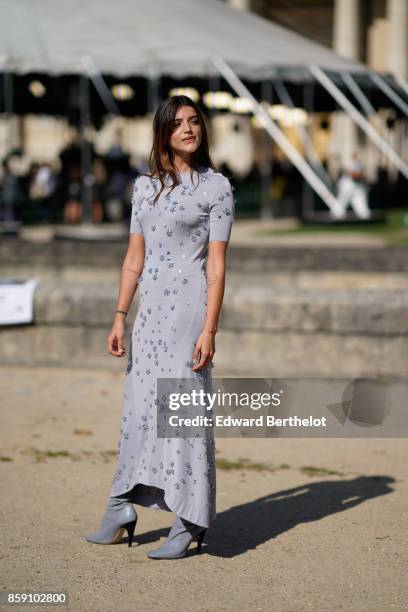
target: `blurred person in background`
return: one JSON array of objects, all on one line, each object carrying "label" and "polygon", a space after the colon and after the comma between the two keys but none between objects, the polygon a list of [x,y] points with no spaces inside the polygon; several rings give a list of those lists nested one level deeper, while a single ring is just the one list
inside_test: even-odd
[{"label": "blurred person in background", "polygon": [[12,222],[17,220],[19,216],[19,209],[24,201],[24,192],[22,184],[20,161],[22,153],[18,150],[14,150],[2,162],[1,188],[0,195],[0,221],[5,222]]},{"label": "blurred person in background", "polygon": [[125,153],[119,145],[114,145],[108,152],[106,158],[106,162],[108,177],[105,189],[105,195],[106,201],[105,206],[106,218],[110,221],[122,221],[126,216],[125,205],[126,207],[127,193],[130,185],[131,171],[129,155]]},{"label": "blurred person in background", "polygon": [[77,143],[72,143],[62,151],[59,156],[61,164],[60,183],[60,194],[63,204],[63,223],[80,223],[82,214],[81,195],[81,153],[80,148]]},{"label": "blurred person in background", "polygon": [[56,204],[55,199],[57,184],[57,176],[50,163],[44,162],[41,164],[33,164],[31,168],[31,175],[29,187],[29,196],[32,201],[38,203],[41,221],[49,223],[56,220],[55,208]]},{"label": "blurred person in background", "polygon": [[[67,146],[60,154],[61,170],[59,184],[59,195],[62,200],[64,208],[63,217],[63,223],[80,223],[82,219],[81,182],[81,148],[77,139]],[[103,199],[101,191],[101,180],[104,181],[103,172],[100,168],[100,161],[97,157],[94,150],[93,145],[89,143],[91,151],[92,177],[93,177],[92,190],[92,220],[95,222],[102,222],[104,215]]]},{"label": "blurred person in background", "polygon": [[357,216],[362,219],[368,219],[372,216],[368,203],[368,184],[365,175],[363,164],[355,153],[351,160],[346,164],[344,172],[338,182],[338,202],[342,205],[344,213],[350,204]]}]

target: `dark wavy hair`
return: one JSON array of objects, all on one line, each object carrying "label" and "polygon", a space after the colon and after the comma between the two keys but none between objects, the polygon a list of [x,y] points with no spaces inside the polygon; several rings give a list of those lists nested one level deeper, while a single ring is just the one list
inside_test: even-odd
[{"label": "dark wavy hair", "polygon": [[174,163],[174,154],[169,143],[172,134],[174,130],[174,122],[178,109],[183,106],[190,106],[195,110],[201,127],[201,133],[202,137],[200,145],[191,158],[191,178],[193,175],[193,171],[198,169],[201,165],[209,167],[215,171],[218,171],[211,159],[209,152],[208,134],[204,116],[198,105],[190,98],[184,95],[175,95],[164,100],[156,110],[153,121],[153,142],[149,158],[150,173],[145,174],[151,178],[158,178],[161,184],[161,188],[154,198],[155,203],[165,187],[165,178],[167,174],[172,178],[171,192],[180,182]]}]

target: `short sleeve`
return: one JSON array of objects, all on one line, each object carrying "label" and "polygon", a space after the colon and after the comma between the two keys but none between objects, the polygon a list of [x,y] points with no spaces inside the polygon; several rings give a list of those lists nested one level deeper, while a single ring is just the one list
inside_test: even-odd
[{"label": "short sleeve", "polygon": [[210,220],[209,241],[224,241],[228,242],[230,238],[232,226],[235,216],[235,200],[232,187],[228,179],[224,177],[216,187],[211,199],[209,211]]},{"label": "short sleeve", "polygon": [[141,207],[141,177],[137,177],[134,182],[133,191],[131,202],[132,206],[131,213],[130,229],[130,233],[135,234],[143,234],[143,230],[141,225],[139,216]]}]

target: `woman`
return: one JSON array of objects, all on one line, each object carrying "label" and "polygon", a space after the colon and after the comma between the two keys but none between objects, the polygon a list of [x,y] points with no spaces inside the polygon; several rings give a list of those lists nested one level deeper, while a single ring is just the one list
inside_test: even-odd
[{"label": "woman", "polygon": [[116,316],[108,342],[110,354],[120,357],[124,355],[124,320],[138,283],[140,295],[139,306],[131,337],[116,471],[111,488],[109,503],[98,532],[87,536],[88,541],[103,544],[117,543],[126,528],[130,547],[137,519],[132,503],[174,512],[176,516],[167,540],[162,547],[147,554],[154,559],[183,557],[193,540],[197,540],[197,552],[200,551],[205,532],[215,518],[216,471],[214,436],[198,438],[158,437],[156,423],[156,386],[158,378],[195,378],[199,381],[211,381],[212,358],[215,352],[215,336],[225,288],[225,256],[235,212],[235,204],[230,181],[216,170],[210,158],[207,134],[204,118],[198,106],[187,96],[172,96],[160,105],[153,120],[153,145],[150,157],[150,173],[137,177],[134,186],[129,245],[122,269]]}]

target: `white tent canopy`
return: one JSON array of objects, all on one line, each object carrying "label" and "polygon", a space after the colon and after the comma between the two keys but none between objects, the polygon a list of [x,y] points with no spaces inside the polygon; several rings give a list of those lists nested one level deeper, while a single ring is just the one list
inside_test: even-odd
[{"label": "white tent canopy", "polygon": [[364,65],[342,58],[327,48],[257,16],[235,10],[219,0],[0,0],[0,16],[2,27],[0,42],[0,70],[21,74],[36,72],[54,75],[84,73],[83,56],[90,56],[100,73],[119,77],[140,76],[150,77],[156,71],[178,78],[189,76],[206,77],[217,72],[212,65],[211,58],[215,55],[222,56],[241,78],[253,80],[273,76],[278,68],[285,71],[285,77],[296,80],[307,77],[306,65],[315,64],[326,70],[361,73],[367,70]]},{"label": "white tent canopy", "polygon": [[[339,214],[339,203],[329,188],[302,157],[244,84],[243,80],[257,81],[278,76],[293,81],[316,80],[354,120],[408,179],[408,164],[401,158],[332,81],[325,72],[338,73],[342,76],[371,76],[368,66],[340,57],[327,48],[257,16],[235,10],[220,0],[0,0],[0,16],[2,27],[0,42],[0,72],[5,73],[4,84],[6,103],[12,101],[11,90],[13,84],[7,73],[22,75],[33,72],[50,75],[92,74],[122,78],[142,76],[150,79],[163,74],[174,78],[222,76],[237,94],[252,100],[253,112],[265,123],[264,127],[335,216]],[[83,123],[89,110],[89,79],[80,79],[84,89]],[[400,98],[400,105],[405,110],[406,102]]]}]

